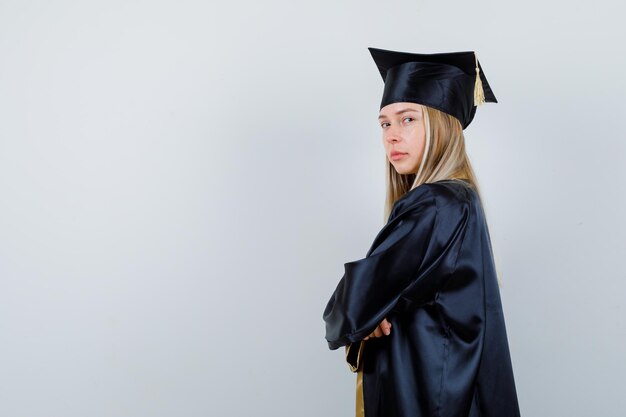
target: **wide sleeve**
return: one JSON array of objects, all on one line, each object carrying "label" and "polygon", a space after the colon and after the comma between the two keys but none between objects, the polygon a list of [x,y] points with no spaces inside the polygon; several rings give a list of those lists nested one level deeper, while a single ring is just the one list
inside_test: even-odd
[{"label": "wide sleeve", "polygon": [[359,341],[371,333],[392,310],[407,291],[414,293],[422,287],[426,289],[437,285],[442,265],[454,263],[467,219],[467,208],[459,201],[439,201],[429,187],[405,205],[394,215],[393,210],[389,221],[378,234],[365,258],[344,264],[344,274],[327,304],[323,314],[326,327],[326,339],[331,350]]}]

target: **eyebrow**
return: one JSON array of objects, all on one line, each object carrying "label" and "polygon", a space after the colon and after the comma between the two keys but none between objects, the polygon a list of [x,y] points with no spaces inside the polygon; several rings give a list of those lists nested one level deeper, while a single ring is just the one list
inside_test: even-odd
[{"label": "eyebrow", "polygon": [[[403,113],[412,111],[414,112],[418,112],[418,110],[416,109],[407,108],[400,110],[395,113],[397,115]],[[379,120],[383,118],[388,117],[385,115],[381,115],[378,117],[378,121]]]}]

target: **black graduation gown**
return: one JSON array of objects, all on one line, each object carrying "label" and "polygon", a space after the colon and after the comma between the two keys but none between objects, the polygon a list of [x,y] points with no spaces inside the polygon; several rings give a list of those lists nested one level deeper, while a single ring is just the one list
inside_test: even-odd
[{"label": "black graduation gown", "polygon": [[[365,258],[344,264],[345,272],[322,314],[326,324],[326,339],[331,350],[345,346],[346,358],[351,370],[357,373],[357,416],[373,417],[516,417],[520,415],[503,313],[488,229],[483,210],[475,190],[462,180],[445,180],[418,186],[405,194],[394,205],[387,223],[377,235]],[[372,332],[385,317],[392,325],[390,335],[362,340]]]}]

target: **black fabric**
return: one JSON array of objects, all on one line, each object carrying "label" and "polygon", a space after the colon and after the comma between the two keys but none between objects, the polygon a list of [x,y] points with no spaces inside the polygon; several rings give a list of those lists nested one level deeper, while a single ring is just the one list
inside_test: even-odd
[{"label": "black fabric", "polygon": [[359,343],[374,330],[385,317],[392,325],[390,335],[365,340],[362,354],[364,417],[431,417],[435,416],[474,417],[515,417],[520,415],[503,313],[488,229],[478,195],[466,182],[459,180],[445,180],[415,187],[395,203],[387,223],[377,235],[365,258],[344,264],[345,271],[323,313],[328,345],[331,350],[354,343]]},{"label": "black fabric", "polygon": [[[474,101],[474,90],[476,79],[476,64],[477,60],[474,52],[470,51],[429,54],[421,54],[393,51],[370,47],[369,50],[385,83],[380,109],[391,103],[400,102],[413,102],[432,107],[456,117],[464,129],[469,125],[475,116],[476,108]],[[478,60],[479,73],[486,102],[498,103]]]}]

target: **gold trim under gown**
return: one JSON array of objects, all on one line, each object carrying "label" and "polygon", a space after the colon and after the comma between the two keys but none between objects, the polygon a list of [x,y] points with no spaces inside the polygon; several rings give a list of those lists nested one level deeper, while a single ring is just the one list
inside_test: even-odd
[{"label": "gold trim under gown", "polygon": [[356,384],[356,417],[364,417],[363,387],[363,370],[362,359],[365,341],[361,339],[355,358],[353,350],[351,352],[352,342],[345,346],[346,355],[346,359],[351,371],[357,373]]}]

